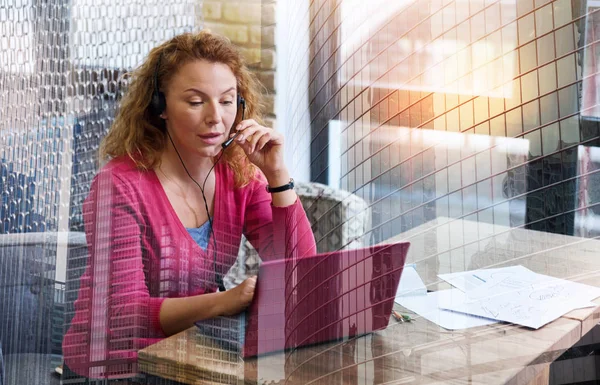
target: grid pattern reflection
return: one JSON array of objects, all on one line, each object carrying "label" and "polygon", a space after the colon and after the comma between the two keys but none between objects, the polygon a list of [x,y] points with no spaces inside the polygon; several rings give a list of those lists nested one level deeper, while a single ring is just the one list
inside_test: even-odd
[{"label": "grid pattern reflection", "polygon": [[[598,237],[598,197],[598,46],[599,10],[593,1],[547,0],[486,1],[474,0],[438,1],[427,0],[391,1],[318,0],[311,3],[307,16],[309,28],[308,70],[295,76],[308,81],[309,106],[298,116],[310,116],[310,179],[352,192],[368,202],[373,221],[368,235],[371,245],[398,240],[411,240],[411,261],[425,282],[438,282],[437,274],[494,266],[509,261],[526,265],[537,253],[542,255],[535,265],[536,271],[549,273],[554,261],[544,252],[579,240],[573,236]],[[285,369],[289,379],[313,383],[325,383],[355,377],[374,378],[376,383],[402,380],[401,375],[383,378],[381,366],[421,367],[400,353],[377,359],[381,346],[376,336],[370,342],[360,340],[339,344],[331,355],[291,355]],[[307,374],[309,367],[326,367],[334,374],[313,377]],[[564,267],[569,276],[584,273],[586,268],[575,262]]]}]

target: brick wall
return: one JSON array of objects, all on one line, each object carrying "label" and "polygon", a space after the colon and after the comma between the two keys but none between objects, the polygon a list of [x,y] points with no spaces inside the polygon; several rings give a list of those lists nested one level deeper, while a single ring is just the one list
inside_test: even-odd
[{"label": "brick wall", "polygon": [[242,0],[238,1],[226,0],[205,0],[202,5],[205,28],[213,32],[226,36],[239,47],[250,66],[264,86],[263,92],[265,101],[266,121],[267,125],[275,128],[275,80],[276,60],[275,37],[275,14],[276,0]]}]

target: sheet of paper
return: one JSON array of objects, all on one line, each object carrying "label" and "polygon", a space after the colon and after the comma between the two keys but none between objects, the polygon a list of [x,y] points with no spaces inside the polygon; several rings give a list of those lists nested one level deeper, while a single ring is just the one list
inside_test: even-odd
[{"label": "sheet of paper", "polygon": [[442,309],[439,306],[440,303],[450,303],[454,300],[459,302],[464,300],[465,294],[457,289],[450,289],[428,293],[424,296],[405,296],[396,298],[395,302],[442,327],[446,329],[453,330],[464,329],[479,326],[487,325],[497,322],[490,319],[464,314]]},{"label": "sheet of paper", "polygon": [[[479,292],[481,296],[488,296],[487,292],[473,290],[493,280],[501,280],[505,277],[508,278],[503,286],[501,285],[502,290],[512,290],[523,287],[527,285],[540,284],[547,282],[551,282],[564,283],[571,287],[580,289],[574,295],[579,302],[577,308],[582,308],[595,306],[593,303],[579,297],[579,293],[585,293],[588,288],[592,288],[588,296],[583,295],[591,301],[596,298],[594,293],[600,293],[597,288],[578,284],[567,280],[563,280],[549,276],[535,273],[521,265],[507,267],[475,270],[455,273],[440,274],[437,276],[464,292],[470,292],[470,297],[475,298]],[[499,294],[502,292],[498,291],[494,294]]]},{"label": "sheet of paper", "polygon": [[404,267],[399,284],[396,295],[396,297],[404,296],[425,295],[427,294],[427,289],[419,275],[416,270],[414,264],[409,264]]},{"label": "sheet of paper", "polygon": [[[440,303],[441,308],[518,324],[536,329],[572,310],[590,305],[590,301],[600,296],[600,288],[534,273],[524,268],[507,270],[504,275],[495,273],[481,276],[486,281],[475,288],[467,291],[464,298],[452,297],[449,302]],[[478,271],[475,275],[480,276],[482,271]]]},{"label": "sheet of paper", "polygon": [[437,276],[453,286],[464,292],[470,291],[495,278],[508,275],[517,275],[522,278],[530,273],[535,274],[533,272],[521,265],[507,267],[487,269],[475,270],[454,273],[440,274]]}]

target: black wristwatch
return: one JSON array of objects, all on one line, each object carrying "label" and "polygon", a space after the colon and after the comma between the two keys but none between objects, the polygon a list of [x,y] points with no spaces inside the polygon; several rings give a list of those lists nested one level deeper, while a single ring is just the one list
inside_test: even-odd
[{"label": "black wristwatch", "polygon": [[269,193],[276,193],[286,191],[294,188],[294,181],[291,177],[289,183],[278,187],[270,187],[268,184],[266,187],[266,191]]}]

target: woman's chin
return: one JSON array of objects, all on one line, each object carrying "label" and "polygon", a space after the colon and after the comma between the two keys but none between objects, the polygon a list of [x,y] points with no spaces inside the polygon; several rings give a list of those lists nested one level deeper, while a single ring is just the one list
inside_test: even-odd
[{"label": "woman's chin", "polygon": [[223,148],[219,145],[216,145],[212,146],[202,146],[204,147],[197,150],[197,155],[201,157],[211,158],[217,156],[218,156],[222,149]]}]

